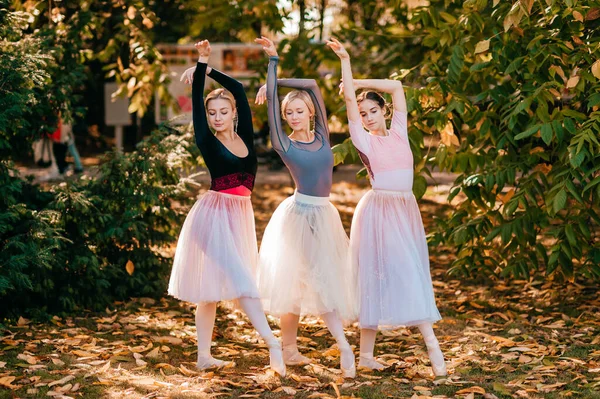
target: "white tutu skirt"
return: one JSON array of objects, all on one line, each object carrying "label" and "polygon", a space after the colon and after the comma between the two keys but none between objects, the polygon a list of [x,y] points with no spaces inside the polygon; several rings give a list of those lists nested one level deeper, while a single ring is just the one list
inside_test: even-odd
[{"label": "white tutu skirt", "polygon": [[314,197],[297,193],[282,202],[273,214],[264,234],[260,249],[257,281],[264,307],[268,313],[278,316],[289,313],[301,315],[318,315],[335,311],[345,323],[355,320],[357,302],[354,281],[348,260],[348,238],[344,230],[338,211],[329,201],[328,197]]},{"label": "white tutu skirt", "polygon": [[361,328],[380,329],[388,329],[437,321],[442,318],[436,306],[430,271],[428,249],[420,212],[415,198],[412,192],[396,192],[371,190],[359,201],[352,221],[350,242],[351,262],[358,275],[359,321]]},{"label": "white tutu skirt", "polygon": [[182,228],[178,241],[168,289],[169,294],[179,299],[194,303],[211,302],[236,299],[242,297],[259,297],[255,279],[255,274],[258,256],[254,217],[250,197],[241,196],[209,191],[200,197],[188,214]]}]

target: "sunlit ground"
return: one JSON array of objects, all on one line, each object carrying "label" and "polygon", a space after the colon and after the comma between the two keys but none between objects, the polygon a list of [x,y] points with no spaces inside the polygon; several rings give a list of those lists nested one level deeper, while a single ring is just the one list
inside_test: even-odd
[{"label": "sunlit ground", "polygon": [[[196,345],[193,306],[170,299],[139,298],[126,303],[116,303],[101,314],[84,313],[70,318],[55,318],[51,323],[35,324],[23,319],[3,332],[0,342],[0,398],[32,397],[37,398],[310,398],[430,398],[464,397],[469,398],[600,398],[600,295],[595,285],[575,284],[568,287],[541,282],[484,283],[445,274],[452,258],[449,248],[431,248],[432,274],[439,307],[444,319],[436,324],[436,332],[448,361],[450,377],[434,380],[424,345],[416,329],[402,329],[379,334],[375,354],[390,367],[381,372],[360,372],[355,380],[342,380],[339,373],[339,353],[332,338],[319,319],[309,318],[302,324],[299,341],[300,350],[314,361],[314,365],[288,368],[288,377],[281,379],[268,370],[268,352],[244,315],[227,304],[220,305],[215,329],[213,353],[215,357],[235,362],[234,367],[206,372],[195,371]],[[292,192],[291,188],[275,184],[258,186],[253,197],[259,239],[275,207]],[[342,182],[335,184],[332,199],[340,211],[345,227],[349,228],[354,207],[366,188]],[[445,212],[445,194],[432,190],[419,202],[426,228],[432,225],[434,216]],[[358,330],[353,326],[346,331],[358,354]],[[270,319],[272,329],[279,335],[277,319]]]}]

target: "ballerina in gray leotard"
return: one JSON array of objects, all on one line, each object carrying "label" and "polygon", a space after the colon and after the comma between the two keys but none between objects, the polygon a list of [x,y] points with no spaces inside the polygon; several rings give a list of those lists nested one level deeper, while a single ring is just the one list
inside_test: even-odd
[{"label": "ballerina in gray leotard", "polygon": [[[266,87],[261,88],[257,97],[258,104],[267,99],[271,140],[272,144],[290,171],[296,185],[296,194],[282,202],[274,213],[265,231],[260,251],[258,286],[266,311],[281,317],[281,325],[285,362],[290,365],[304,364],[311,361],[299,353],[296,340],[298,322],[300,315],[317,315],[321,317],[336,340],[341,352],[341,368],[344,376],[352,378],[355,374],[354,355],[344,335],[342,320],[349,321],[355,318],[355,297],[349,265],[347,261],[348,238],[343,228],[338,211],[329,201],[332,179],[333,155],[330,146],[325,107],[320,91],[313,79],[277,79],[278,56],[273,43],[265,38],[257,39],[270,57]],[[283,115],[293,132],[289,137],[283,132],[277,89],[277,85],[298,89],[289,93],[282,103]],[[314,117],[314,131],[310,129],[310,120]]]}]

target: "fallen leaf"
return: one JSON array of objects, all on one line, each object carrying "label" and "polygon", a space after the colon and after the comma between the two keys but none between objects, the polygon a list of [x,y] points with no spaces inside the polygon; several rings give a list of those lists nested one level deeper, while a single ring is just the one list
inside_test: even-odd
[{"label": "fallen leaf", "polygon": [[482,394],[482,395],[486,393],[485,389],[481,387],[477,386],[473,386],[471,387],[465,388],[458,391],[454,394],[460,395],[461,394],[475,393]]},{"label": "fallen leaf", "polygon": [[62,360],[55,358],[51,358],[51,360],[54,365],[61,366],[65,365],[65,364]]},{"label": "fallen leaf", "polygon": [[168,343],[174,345],[180,345],[183,343],[182,339],[176,337],[168,336],[152,336],[151,338],[154,342],[161,343]]},{"label": "fallen leaf", "polygon": [[37,364],[38,360],[36,357],[26,354],[19,354],[17,357],[18,359],[26,361],[28,364],[33,365]]},{"label": "fallen leaf", "polygon": [[17,378],[13,376],[7,376],[5,377],[0,377],[0,386],[6,387],[11,389],[15,389],[19,388],[18,386],[14,385],[12,385],[12,382]]},{"label": "fallen leaf", "polygon": [[74,377],[76,376],[70,375],[58,380],[54,381],[48,384],[48,387],[51,387],[57,385],[61,385],[65,384],[70,381],[76,378]]}]

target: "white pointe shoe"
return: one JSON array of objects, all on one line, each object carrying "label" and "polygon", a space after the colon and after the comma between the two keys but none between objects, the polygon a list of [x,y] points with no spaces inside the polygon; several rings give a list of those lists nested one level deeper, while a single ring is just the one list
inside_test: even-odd
[{"label": "white pointe shoe", "polygon": [[[345,344],[347,345],[339,348],[340,352],[340,367],[342,374],[344,378],[352,379],[356,377],[356,368],[355,357],[353,352],[349,344]],[[351,359],[352,365],[347,368],[343,366],[348,364]]]},{"label": "white pointe shoe", "polygon": [[426,343],[433,373],[437,377],[442,377],[447,375],[447,369],[443,354],[439,345],[437,339],[425,341]]},{"label": "white pointe shoe", "polygon": [[220,360],[214,358],[210,355],[206,356],[199,356],[197,362],[196,366],[198,370],[205,370],[215,368],[219,368],[227,366],[232,364],[234,362]]},{"label": "white pointe shoe", "polygon": [[286,367],[283,356],[281,345],[278,341],[275,341],[266,345],[269,347],[270,359],[270,368],[282,377],[286,377]]},{"label": "white pointe shoe", "polygon": [[368,356],[360,355],[359,358],[358,369],[364,368],[370,370],[382,370],[388,367],[387,365],[382,364],[375,360],[373,356]]},{"label": "white pointe shoe", "polygon": [[297,366],[310,364],[311,360],[309,358],[302,355],[295,346],[288,346],[283,348],[283,358],[286,365],[291,366]]}]

